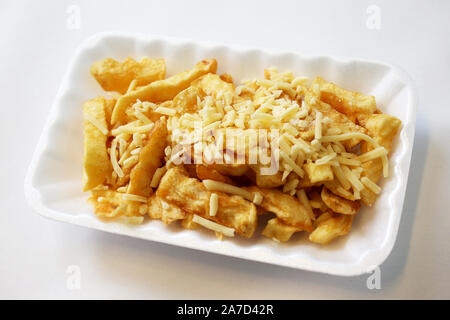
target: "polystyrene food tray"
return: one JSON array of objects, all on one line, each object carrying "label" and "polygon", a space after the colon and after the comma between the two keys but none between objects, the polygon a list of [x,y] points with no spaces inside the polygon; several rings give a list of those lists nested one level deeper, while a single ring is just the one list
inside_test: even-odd
[{"label": "polystyrene food tray", "polygon": [[[362,274],[381,264],[389,254],[395,242],[402,210],[413,144],[415,119],[415,97],[410,78],[397,68],[384,63],[357,59],[344,59],[325,56],[304,56],[298,53],[249,48],[138,34],[101,33],[86,40],[75,53],[63,80],[29,168],[25,183],[25,194],[30,205],[43,216],[57,220],[113,233],[251,260],[307,270],[347,276]],[[316,245],[307,240],[307,234],[297,233],[290,242],[281,244],[260,236],[260,228],[253,239],[230,238],[220,241],[208,230],[184,230],[180,227],[168,226],[156,220],[151,220],[140,226],[131,226],[115,222],[102,222],[94,215],[92,207],[87,203],[88,193],[82,193],[83,133],[82,103],[87,100],[104,93],[89,73],[89,69],[93,62],[108,57],[121,60],[127,57],[140,58],[146,56],[166,59],[168,76],[190,68],[198,61],[205,58],[216,58],[218,62],[218,73],[230,73],[235,82],[245,78],[262,77],[264,68],[275,66],[281,71],[290,70],[297,75],[312,77],[320,76],[345,88],[374,95],[381,110],[402,120],[403,126],[394,143],[390,163],[390,177],[381,181],[382,193],[372,208],[364,207],[355,217],[352,229],[348,236],[340,238],[327,246]]]}]

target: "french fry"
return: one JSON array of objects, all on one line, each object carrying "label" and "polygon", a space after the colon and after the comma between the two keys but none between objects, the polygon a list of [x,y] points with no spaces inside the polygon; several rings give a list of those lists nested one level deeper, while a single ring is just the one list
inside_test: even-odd
[{"label": "french fry", "polygon": [[204,75],[196,80],[192,82],[192,86],[197,88],[201,90],[206,95],[213,96],[217,97],[219,94],[223,95],[227,93],[232,94],[234,93],[234,87],[232,83],[227,82],[223,80],[216,74],[212,73],[209,73]]},{"label": "french fry", "polygon": [[138,99],[142,101],[161,102],[172,99],[180,92],[190,86],[191,82],[207,73],[215,73],[217,69],[217,63],[215,59],[210,60],[203,60],[196,64],[193,69],[175,75],[166,79],[153,82],[148,85],[133,91],[124,95],[119,98],[113,111],[111,122],[114,124],[118,122],[125,122],[126,118],[125,110]]},{"label": "french fry", "polygon": [[401,125],[401,121],[395,117],[385,114],[374,114],[367,119],[366,127],[371,135],[373,136],[375,141],[380,145],[384,147],[389,151],[390,151],[393,140],[397,134]]}]

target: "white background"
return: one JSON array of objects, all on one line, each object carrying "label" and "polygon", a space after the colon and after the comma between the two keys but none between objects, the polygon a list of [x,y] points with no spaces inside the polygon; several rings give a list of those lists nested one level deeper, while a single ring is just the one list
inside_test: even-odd
[{"label": "white background", "polygon": [[[450,1],[243,1],[76,1],[0,1],[0,86],[1,90],[0,143],[0,298],[62,298],[237,299],[276,299],[335,298],[353,299],[394,298],[450,298],[450,201],[449,184],[450,178],[448,137],[450,133]],[[381,268],[381,290],[369,290],[365,284],[370,274],[349,278],[345,278],[289,269],[118,236],[51,221],[34,213],[25,202],[23,184],[26,170],[55,95],[70,58],[79,43],[87,37],[101,31],[121,31],[150,33],[218,42],[291,50],[306,54],[346,56],[381,60],[401,67],[411,75],[417,88],[419,99],[414,150],[402,219],[396,244],[391,254]],[[67,267],[77,264],[81,271],[81,289],[72,291],[67,288]],[[381,30],[371,30],[365,25],[370,15],[366,11],[370,5],[376,5],[381,11]],[[74,30],[67,28],[68,9],[72,5],[80,6],[81,28]]]}]

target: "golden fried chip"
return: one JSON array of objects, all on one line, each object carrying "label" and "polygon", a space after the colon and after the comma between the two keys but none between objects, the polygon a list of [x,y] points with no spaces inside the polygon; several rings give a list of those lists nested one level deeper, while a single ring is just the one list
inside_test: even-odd
[{"label": "golden fried chip", "polygon": [[139,154],[139,159],[137,164],[132,170],[130,174],[130,185],[129,183],[128,193],[141,196],[147,197],[152,193],[151,182],[153,175],[157,168],[161,167],[164,156],[164,150],[167,144],[167,129],[165,121],[158,120],[149,134],[148,141]]},{"label": "golden fried chip", "polygon": [[267,224],[262,233],[262,235],[263,235],[271,239],[275,239],[281,242],[285,242],[289,240],[295,232],[301,231],[302,229],[296,227],[290,226],[286,224],[281,220],[277,218],[274,218],[269,220]]},{"label": "golden fried chip", "polygon": [[[369,178],[372,182],[377,183],[381,179],[383,170],[382,160],[378,158],[376,159],[362,163],[361,166],[363,170],[360,177],[365,177]],[[377,198],[377,194],[370,190],[365,187],[361,192],[361,200],[364,204],[368,206],[372,206]]]},{"label": "golden fried chip", "polygon": [[223,95],[227,93],[234,94],[234,85],[221,79],[218,75],[213,73],[209,73],[204,75],[196,80],[192,82],[192,86],[202,90],[205,95],[217,97],[220,95]]},{"label": "golden fried chip", "polygon": [[104,183],[107,178],[111,175],[112,168],[107,151],[107,140],[108,126],[106,122],[105,111],[105,100],[102,96],[88,101],[83,105],[84,125],[84,159],[83,182],[83,190],[87,191],[99,185]]},{"label": "golden fried chip", "polygon": [[[356,124],[352,121],[345,115],[336,110],[328,104],[318,99],[311,91],[307,91],[304,97],[304,101],[314,110],[321,112],[323,115],[323,117],[327,117],[332,121],[328,124],[329,128],[334,128],[338,129],[343,133],[348,133],[353,132],[366,134],[368,130]],[[360,139],[353,138],[343,142],[344,146],[348,149],[356,147],[360,143]]]},{"label": "golden fried chip", "polygon": [[395,117],[385,114],[374,114],[367,119],[366,127],[377,143],[385,148],[390,151],[393,140],[397,134],[401,125],[401,121]]},{"label": "golden fried chip", "polygon": [[211,166],[220,173],[227,176],[232,176],[236,177],[245,175],[249,168],[247,165],[239,164],[212,164]]},{"label": "golden fried chip", "polygon": [[113,110],[117,100],[115,99],[105,99],[105,114],[106,122],[108,126],[108,129],[111,129],[111,118]]},{"label": "golden fried chip", "polygon": [[163,177],[157,190],[156,195],[164,200],[169,204],[173,204],[190,214],[195,214],[231,228],[235,229],[237,233],[245,237],[252,237],[257,224],[257,220],[256,207],[250,202],[238,196],[230,196],[219,192],[215,192],[218,196],[218,209],[215,216],[209,216],[209,208],[211,192],[198,180],[194,178],[189,178],[186,171],[178,167],[175,167],[168,170],[164,177]]},{"label": "golden fried chip", "polygon": [[282,180],[282,173],[280,172],[275,173],[277,174],[271,175],[263,175],[259,173],[256,173],[256,184],[258,187],[267,188],[275,188],[280,186],[284,184]]},{"label": "golden fried chip", "polygon": [[324,245],[327,244],[337,237],[346,235],[350,231],[353,219],[353,215],[337,215],[325,213],[324,215],[320,216],[318,220],[319,222],[317,228],[310,234],[309,239],[312,242]]},{"label": "golden fried chip", "polygon": [[357,213],[361,207],[360,201],[351,201],[338,196],[329,191],[326,187],[322,187],[321,197],[323,201],[333,212],[342,214],[353,215]]},{"label": "golden fried chip", "polygon": [[125,206],[121,206],[123,210],[117,210],[122,203],[122,194],[111,190],[97,189],[92,189],[91,192],[91,196],[88,201],[94,205],[94,211],[98,217],[105,218],[111,218],[115,216],[119,215],[125,212]]},{"label": "golden fried chip", "polygon": [[263,200],[260,206],[265,209],[273,213],[286,224],[308,231],[312,231],[312,223],[309,215],[305,207],[295,198],[276,189],[259,188],[255,187],[245,188],[253,192],[261,192],[263,196]]},{"label": "golden fried chip", "polygon": [[179,93],[174,97],[173,102],[174,108],[176,109],[177,113],[181,115],[185,113],[195,113],[201,109],[201,105],[197,104],[198,98],[202,98],[204,96],[203,92],[198,87],[190,86]]},{"label": "golden fried chip", "polygon": [[165,224],[169,224],[176,220],[181,220],[186,219],[187,213],[175,205],[169,204],[160,198],[155,194],[150,196],[148,203],[148,215],[153,219],[161,219]]},{"label": "golden fried chip", "polygon": [[185,220],[184,218],[181,222],[181,224],[184,229],[188,229],[191,230],[196,229],[200,227],[200,225],[199,225],[193,221],[194,214],[187,214]]},{"label": "golden fried chip", "polygon": [[314,184],[314,183],[333,180],[334,176],[333,172],[331,168],[331,165],[327,164],[317,165],[319,164],[311,163],[306,163],[303,167],[305,171],[307,174],[309,181]]},{"label": "golden fried chip", "polygon": [[[208,216],[206,218],[213,220],[226,226],[234,228],[237,233],[249,239],[253,235],[257,225],[257,210],[254,204],[246,200],[239,196],[233,195],[229,195],[221,193],[218,193],[218,209],[216,214],[214,217]],[[209,213],[209,200],[208,202],[208,211]]]},{"label": "golden fried chip", "polygon": [[233,185],[234,184],[233,180],[226,176],[222,174],[212,167],[203,165],[196,165],[196,176],[201,180],[213,180]]},{"label": "golden fried chip", "polygon": [[164,79],[166,71],[165,63],[163,59],[150,59],[145,57],[139,62],[138,62],[131,58],[126,58],[123,62],[119,62],[111,58],[104,59],[93,64],[90,70],[91,73],[105,91],[115,91],[125,95],[130,84],[133,80],[137,80],[137,85],[146,85],[154,81]]},{"label": "golden fried chip", "polygon": [[322,183],[320,182],[314,182],[316,183],[311,182],[310,178],[309,177],[307,173],[303,178],[301,178],[298,185],[297,184],[297,188],[307,188],[319,185]]},{"label": "golden fried chip", "polygon": [[374,96],[367,96],[357,92],[349,91],[335,85],[334,83],[328,82],[319,77],[317,77],[311,85],[311,89],[313,92],[319,99],[328,104],[338,111],[344,114],[354,122],[358,121],[360,123],[365,121],[376,109],[376,102]]},{"label": "golden fried chip", "polygon": [[181,91],[189,87],[194,80],[208,73],[215,73],[217,69],[217,63],[215,59],[203,60],[196,64],[194,68],[188,71],[182,72],[166,79],[153,82],[146,86],[126,94],[119,98],[114,109],[111,120],[112,124],[119,122],[125,122],[126,118],[125,110],[138,99],[142,101],[161,102],[172,99]]}]

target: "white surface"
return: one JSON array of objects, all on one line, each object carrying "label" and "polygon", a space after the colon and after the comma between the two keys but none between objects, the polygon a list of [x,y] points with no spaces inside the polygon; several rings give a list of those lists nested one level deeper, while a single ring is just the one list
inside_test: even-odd
[{"label": "white surface", "polygon": [[[0,85],[3,95],[2,114],[0,126],[2,153],[0,237],[0,298],[279,298],[450,298],[450,252],[448,248],[450,227],[448,185],[450,178],[448,138],[450,113],[446,96],[450,85],[449,1],[376,1],[282,2],[222,2],[202,1],[137,3],[140,8],[135,10],[132,2],[96,1],[23,2],[3,1],[0,5],[0,16],[2,49],[0,53]],[[401,67],[411,75],[418,90],[419,100],[414,151],[399,236],[393,251],[381,268],[381,290],[369,290],[366,286],[367,275],[350,278],[343,278],[251,262],[118,236],[46,220],[32,211],[24,201],[23,182],[26,170],[70,56],[81,41],[94,33],[108,30],[145,32],[213,41],[277,48],[305,53],[360,57],[385,61]],[[81,29],[72,31],[66,28],[67,6],[77,3],[81,10]],[[370,30],[366,27],[367,7],[374,4],[381,8],[381,30]],[[81,290],[68,290],[66,270],[72,264],[81,268]]]},{"label": "white surface", "polygon": [[[33,208],[44,216],[60,221],[114,233],[236,257],[306,270],[338,275],[353,276],[366,273],[382,263],[390,253],[396,238],[402,210],[411,156],[416,112],[416,96],[409,76],[397,68],[382,63],[355,59],[345,60],[322,56],[318,57],[308,57],[292,53],[263,50],[150,35],[131,33],[126,34],[114,32],[97,34],[83,42],[76,51],[65,74],[31,163],[25,183],[25,193],[28,201]],[[237,237],[223,241],[216,240],[212,232],[187,231],[175,226],[169,227],[157,221],[148,221],[140,226],[128,226],[121,223],[105,223],[96,218],[91,207],[87,202],[89,195],[82,192],[82,112],[80,108],[84,102],[103,93],[88,71],[93,63],[108,56],[122,60],[128,56],[137,57],[148,56],[157,58],[164,57],[169,68],[168,75],[189,69],[198,61],[210,57],[216,58],[219,63],[218,74],[229,72],[237,83],[243,79],[261,77],[264,69],[270,66],[276,66],[281,70],[291,70],[297,75],[313,78],[318,75],[348,88],[376,96],[378,105],[384,112],[395,116],[402,121],[402,127],[394,144],[389,167],[390,176],[382,181],[383,191],[372,208],[363,208],[354,219],[351,235],[339,239],[326,247],[314,244],[300,236],[286,244],[278,244],[260,235],[260,230],[250,241]]]}]

